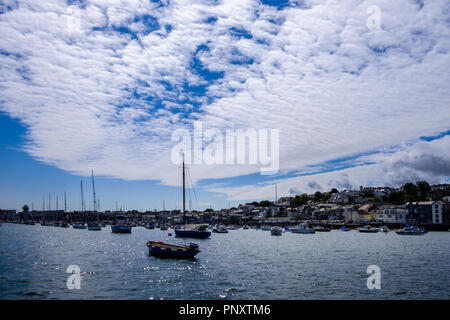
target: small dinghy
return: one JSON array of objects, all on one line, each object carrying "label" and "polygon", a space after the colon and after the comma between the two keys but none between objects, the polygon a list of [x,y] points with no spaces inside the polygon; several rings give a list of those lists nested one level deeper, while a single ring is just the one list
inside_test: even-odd
[{"label": "small dinghy", "polygon": [[368,225],[365,226],[358,230],[359,232],[364,233],[377,233],[379,230]]},{"label": "small dinghy", "polygon": [[283,231],[283,229],[277,226],[275,226],[271,228],[271,235],[274,236],[281,236]]},{"label": "small dinghy", "polygon": [[228,229],[224,226],[217,225],[219,226],[215,226],[212,230],[212,232],[219,233],[228,233]]},{"label": "small dinghy", "polygon": [[154,241],[148,241],[147,245],[149,249],[149,254],[155,256],[165,258],[188,259],[193,259],[200,251],[197,244],[193,243],[190,243],[189,246],[184,246],[169,244],[159,241],[158,242]]}]

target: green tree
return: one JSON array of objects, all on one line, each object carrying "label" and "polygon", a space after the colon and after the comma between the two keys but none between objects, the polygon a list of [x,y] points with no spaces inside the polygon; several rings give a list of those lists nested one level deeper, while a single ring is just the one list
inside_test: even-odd
[{"label": "green tree", "polygon": [[264,200],[262,201],[258,204],[262,207],[268,207],[272,205],[272,202],[267,200]]},{"label": "green tree", "polygon": [[402,189],[404,193],[405,200],[408,202],[413,201],[418,201],[419,199],[419,188],[414,184],[410,182],[408,183],[406,183],[402,188]]},{"label": "green tree", "polygon": [[331,197],[331,193],[329,192],[325,193],[322,195],[322,201],[326,201]]},{"label": "green tree", "polygon": [[405,199],[404,194],[402,191],[393,191],[389,194],[388,199],[388,200],[390,203],[399,204],[404,203]]},{"label": "green tree", "polygon": [[314,201],[318,202],[321,201],[323,196],[321,192],[320,191],[316,191],[314,194]]},{"label": "green tree", "polygon": [[28,205],[25,204],[22,208],[22,209],[24,213],[28,213],[29,212],[29,208]]},{"label": "green tree", "polygon": [[301,194],[303,195],[296,195],[293,201],[293,207],[296,207],[307,204],[307,202],[310,200],[309,196],[305,193]]},{"label": "green tree", "polygon": [[332,188],[330,192],[330,194],[338,193],[339,192],[336,188]]},{"label": "green tree", "polygon": [[428,182],[426,181],[419,181],[415,183],[418,189],[418,193],[420,200],[427,200],[431,191],[431,188]]}]

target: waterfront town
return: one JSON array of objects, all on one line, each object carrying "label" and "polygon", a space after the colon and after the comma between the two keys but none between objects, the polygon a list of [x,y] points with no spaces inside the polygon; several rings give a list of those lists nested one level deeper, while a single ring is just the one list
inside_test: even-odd
[{"label": "waterfront town", "polygon": [[85,222],[99,221],[103,224],[113,224],[116,216],[126,214],[130,222],[137,226],[153,222],[157,226],[162,225],[173,226],[183,223],[183,216],[186,223],[191,223],[217,225],[249,226],[258,227],[265,225],[274,225],[287,226],[305,222],[315,225],[326,225],[337,228],[344,226],[383,225],[396,228],[406,224],[419,225],[431,231],[436,230],[448,231],[450,224],[450,184],[431,185],[424,181],[420,181],[415,184],[408,183],[399,188],[383,187],[361,187],[357,190],[340,190],[334,189],[324,193],[318,191],[312,194],[305,194],[281,197],[273,201],[250,202],[232,208],[216,210],[209,208],[203,211],[186,211],[184,215],[180,210],[149,211],[141,212],[136,210],[98,211],[77,211],[67,212],[63,209],[59,210],[30,210],[28,205],[24,205],[21,211],[0,209],[0,222],[6,222],[32,224],[36,223],[53,224]]}]

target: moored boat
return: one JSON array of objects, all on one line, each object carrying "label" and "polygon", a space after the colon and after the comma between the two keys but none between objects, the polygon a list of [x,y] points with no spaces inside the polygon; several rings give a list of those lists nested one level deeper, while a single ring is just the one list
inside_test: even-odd
[{"label": "moored boat", "polygon": [[331,230],[331,228],[327,227],[323,227],[319,225],[315,227],[314,226],[314,230],[317,232],[330,232]]},{"label": "moored boat", "polygon": [[186,224],[188,225],[183,225],[176,228],[175,229],[175,233],[177,237],[185,238],[189,238],[206,239],[210,237],[211,233],[208,229],[208,225],[204,224]]},{"label": "moored boat", "polygon": [[283,229],[277,226],[275,226],[271,228],[271,235],[274,236],[281,236],[283,231]]},{"label": "moored boat", "polygon": [[407,226],[396,232],[399,235],[423,235],[428,232],[423,228],[421,228],[414,226]]},{"label": "moored boat", "polygon": [[174,230],[177,237],[185,238],[189,238],[206,239],[210,237],[211,233],[208,229],[208,224],[186,224],[186,219],[185,186],[185,167],[184,156],[183,154],[182,171],[182,184],[183,206],[183,226],[177,226]]},{"label": "moored boat", "polygon": [[111,225],[111,229],[112,233],[131,233],[132,228],[130,224],[128,222],[128,217],[129,216],[121,214],[123,215],[116,215],[115,218],[116,219],[115,224]]},{"label": "moored boat", "polygon": [[379,230],[368,225],[366,225],[359,229],[359,232],[364,233],[377,233]]},{"label": "moored boat", "polygon": [[315,230],[311,228],[308,228],[303,225],[299,225],[297,226],[291,227],[290,230],[293,233],[310,234],[314,234],[315,232]]},{"label": "moored boat", "polygon": [[157,241],[148,241],[147,245],[149,249],[149,254],[155,256],[166,258],[191,259],[195,257],[200,251],[197,244],[193,243],[190,243],[189,246],[185,246],[170,244],[165,243],[160,241],[156,242]]},{"label": "moored boat", "polygon": [[153,223],[147,223],[145,226],[146,229],[155,229],[155,227]]},{"label": "moored boat", "polygon": [[88,224],[88,230],[93,231],[101,231],[102,229],[101,225],[98,223],[92,223]]},{"label": "moored boat", "polygon": [[212,232],[219,233],[228,233],[228,229],[224,226],[219,225],[214,227],[213,226]]},{"label": "moored boat", "polygon": [[85,224],[81,222],[82,223],[76,223],[71,226],[75,229],[86,229],[86,225]]}]

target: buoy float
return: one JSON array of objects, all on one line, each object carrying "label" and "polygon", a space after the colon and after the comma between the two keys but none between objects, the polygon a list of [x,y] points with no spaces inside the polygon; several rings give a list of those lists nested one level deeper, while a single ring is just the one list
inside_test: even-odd
[{"label": "buoy float", "polygon": [[168,236],[172,236],[172,233],[168,233]]}]

